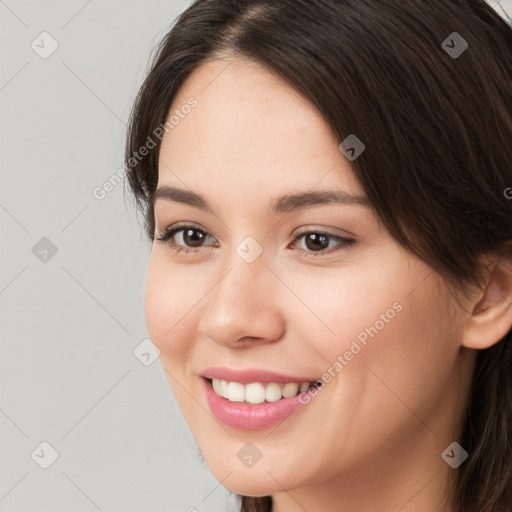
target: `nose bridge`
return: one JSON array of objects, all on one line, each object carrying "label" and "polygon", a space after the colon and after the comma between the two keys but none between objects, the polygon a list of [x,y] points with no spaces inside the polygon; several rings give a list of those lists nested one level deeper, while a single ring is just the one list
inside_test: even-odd
[{"label": "nose bridge", "polygon": [[234,343],[242,338],[250,337],[271,341],[279,338],[284,324],[276,302],[275,287],[275,277],[266,267],[268,262],[263,253],[255,256],[254,247],[250,245],[252,241],[247,241],[247,247],[243,241],[227,259],[224,270],[207,296],[207,306],[201,317],[199,328],[204,334],[218,342],[225,344]]},{"label": "nose bridge", "polygon": [[269,279],[271,272],[266,268],[269,263],[268,251],[264,251],[263,245],[251,236],[247,236],[231,249],[229,254],[225,256],[224,268],[227,270],[223,273],[224,277],[216,287],[215,295],[227,305],[232,300],[241,307],[255,307],[260,292],[269,292],[268,287],[272,285]]}]

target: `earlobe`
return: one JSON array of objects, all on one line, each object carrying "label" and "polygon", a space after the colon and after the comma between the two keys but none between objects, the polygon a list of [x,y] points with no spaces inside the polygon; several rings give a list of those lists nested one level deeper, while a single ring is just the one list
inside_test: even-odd
[{"label": "earlobe", "polygon": [[496,264],[490,274],[486,289],[473,306],[473,310],[464,327],[462,339],[462,345],[468,348],[479,349],[486,349],[500,341],[512,328],[512,265],[508,262],[501,261]]}]

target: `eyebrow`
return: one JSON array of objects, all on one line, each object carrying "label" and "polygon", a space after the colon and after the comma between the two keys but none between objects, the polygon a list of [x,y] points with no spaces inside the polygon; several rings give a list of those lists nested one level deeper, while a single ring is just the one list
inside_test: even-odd
[{"label": "eyebrow", "polygon": [[[370,206],[368,198],[364,196],[356,196],[341,190],[323,190],[325,191],[306,192],[294,194],[288,194],[272,200],[267,210],[270,215],[276,215],[296,210],[319,205],[332,204],[337,204]],[[202,196],[192,191],[170,186],[162,186],[157,188],[153,196],[154,204],[158,200],[165,200],[172,201],[193,206],[206,211],[213,211],[207,200]]]}]

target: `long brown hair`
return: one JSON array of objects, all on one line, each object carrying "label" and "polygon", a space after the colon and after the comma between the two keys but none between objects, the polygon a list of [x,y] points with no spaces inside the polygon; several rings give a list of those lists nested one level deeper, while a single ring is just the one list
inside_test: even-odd
[{"label": "long brown hair", "polygon": [[[366,149],[351,165],[380,220],[396,241],[435,269],[455,288],[463,289],[470,284],[485,285],[485,274],[479,258],[485,253],[503,251],[512,239],[512,202],[503,192],[512,186],[512,28],[483,0],[242,0],[198,0],[182,13],[156,49],[148,73],[133,106],[127,135],[126,152],[127,183],[143,215],[148,238],[154,240],[153,196],[158,182],[158,156],[162,133],[155,128],[166,124],[171,103],[186,78],[202,63],[222,55],[235,55],[256,61],[289,82],[316,106],[340,142],[353,132],[364,142]],[[490,349],[479,350],[460,442],[471,457],[457,469],[453,498],[458,512],[510,512],[512,508],[512,330]],[[242,512],[272,511],[272,497],[242,497]],[[151,139],[156,147],[141,158],[138,151]],[[458,53],[449,52],[457,45]]]}]

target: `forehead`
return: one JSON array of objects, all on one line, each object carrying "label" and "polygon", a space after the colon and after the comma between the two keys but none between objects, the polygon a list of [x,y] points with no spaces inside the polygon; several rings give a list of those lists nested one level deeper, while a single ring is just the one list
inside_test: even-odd
[{"label": "forehead", "polygon": [[[239,58],[206,62],[195,70],[183,84],[173,102],[168,115],[180,120],[163,137],[159,158],[159,184],[175,185],[183,178],[186,185],[212,190],[239,189],[241,194],[262,192],[268,199],[268,190],[309,189],[313,187],[338,187],[354,194],[363,193],[347,160],[338,149],[339,143],[321,114],[308,99],[286,82],[257,63]],[[192,100],[196,100],[193,108],[182,108]]]}]

